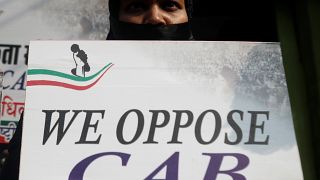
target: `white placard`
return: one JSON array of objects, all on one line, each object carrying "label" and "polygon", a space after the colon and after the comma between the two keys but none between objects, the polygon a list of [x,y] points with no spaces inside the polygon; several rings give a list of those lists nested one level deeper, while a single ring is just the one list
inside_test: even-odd
[{"label": "white placard", "polygon": [[95,180],[104,179],[127,180],[157,179],[176,180],[222,180],[226,179],[273,180],[303,180],[297,144],[295,138],[285,77],[282,62],[280,47],[278,43],[214,42],[96,41],[33,41],[30,46],[26,104],[22,144],[22,152],[20,174],[20,180],[40,179],[53,180]]}]

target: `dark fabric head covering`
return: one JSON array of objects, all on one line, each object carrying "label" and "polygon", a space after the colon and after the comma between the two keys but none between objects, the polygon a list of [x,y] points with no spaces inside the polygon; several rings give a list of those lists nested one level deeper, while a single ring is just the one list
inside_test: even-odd
[{"label": "dark fabric head covering", "polygon": [[107,39],[112,40],[189,40],[193,39],[191,31],[190,22],[192,17],[193,7],[193,0],[185,0],[185,5],[189,21],[187,23],[167,25],[151,25],[147,24],[147,25],[136,24],[119,21],[118,19],[120,8],[120,0],[109,0],[109,10],[110,14],[109,18],[110,22],[110,30]]},{"label": "dark fabric head covering", "polygon": [[120,8],[120,0],[109,0],[109,7],[110,17],[117,18],[118,18],[118,16]]},{"label": "dark fabric head covering", "polygon": [[193,0],[185,0],[185,5],[187,12],[189,20],[189,22],[192,18],[193,12]]}]

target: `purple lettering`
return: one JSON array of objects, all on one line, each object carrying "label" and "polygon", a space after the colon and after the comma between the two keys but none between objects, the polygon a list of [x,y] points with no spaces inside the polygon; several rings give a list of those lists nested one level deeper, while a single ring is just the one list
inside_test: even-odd
[{"label": "purple lettering", "polygon": [[[246,180],[245,176],[235,172],[245,169],[249,164],[249,158],[246,156],[242,154],[236,153],[203,153],[203,155],[210,156],[210,158],[211,158],[208,166],[207,171],[205,175],[204,180],[216,180],[218,174],[225,174],[230,176],[234,179],[232,180]],[[221,165],[224,157],[227,157],[225,156],[230,156],[235,157],[238,161],[238,163],[236,167],[230,170],[220,170]]]},{"label": "purple lettering", "polygon": [[69,179],[67,180],[83,180],[83,177],[87,167],[95,160],[101,157],[106,156],[116,156],[120,157],[122,162],[122,166],[126,166],[131,155],[129,154],[122,153],[118,152],[104,152],[106,153],[101,153],[90,156],[84,159],[77,164],[72,170],[69,176]]}]

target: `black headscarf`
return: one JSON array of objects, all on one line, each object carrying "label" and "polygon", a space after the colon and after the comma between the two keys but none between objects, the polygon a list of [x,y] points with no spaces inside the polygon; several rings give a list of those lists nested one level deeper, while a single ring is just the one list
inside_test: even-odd
[{"label": "black headscarf", "polygon": [[110,17],[109,16],[110,23],[110,30],[107,39],[112,40],[189,40],[193,39],[191,31],[190,22],[192,17],[193,5],[192,0],[185,0],[185,5],[189,21],[185,23],[177,24],[163,25],[141,24],[137,24],[119,21],[120,0],[109,0],[109,7]]}]

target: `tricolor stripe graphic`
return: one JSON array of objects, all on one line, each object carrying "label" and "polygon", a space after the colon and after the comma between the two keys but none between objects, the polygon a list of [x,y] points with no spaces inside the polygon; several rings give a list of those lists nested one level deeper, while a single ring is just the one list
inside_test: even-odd
[{"label": "tricolor stripe graphic", "polygon": [[104,66],[101,70],[94,74],[90,76],[86,77],[80,77],[56,71],[44,69],[32,69],[28,70],[28,77],[27,86],[54,86],[66,88],[76,90],[86,90],[92,87],[99,82],[99,81],[113,65],[112,63],[107,64],[109,65]]}]

